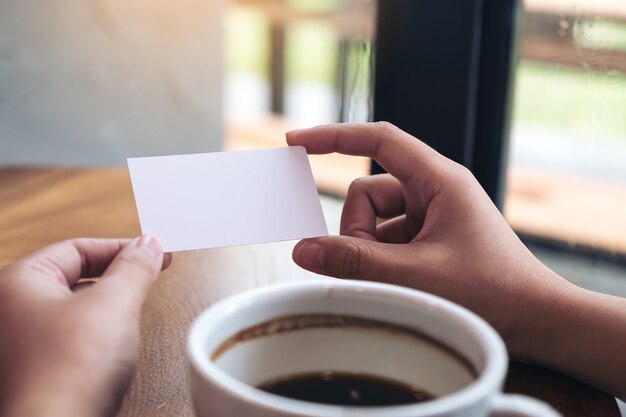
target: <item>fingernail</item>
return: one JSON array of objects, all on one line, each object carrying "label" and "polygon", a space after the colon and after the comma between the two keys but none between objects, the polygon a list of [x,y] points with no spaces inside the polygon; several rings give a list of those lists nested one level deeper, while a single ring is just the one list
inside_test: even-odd
[{"label": "fingernail", "polygon": [[157,239],[149,235],[145,235],[135,239],[132,243],[138,248],[143,250],[149,254],[149,255],[155,259],[159,259],[163,251],[161,246]]},{"label": "fingernail", "polygon": [[296,252],[296,257],[299,265],[307,269],[321,270],[323,266],[324,250],[323,245],[315,242],[302,242]]},{"label": "fingernail", "polygon": [[299,131],[300,133],[300,130],[293,130],[285,133],[286,142],[291,146],[292,146],[292,140],[293,142],[295,135],[296,137]]}]

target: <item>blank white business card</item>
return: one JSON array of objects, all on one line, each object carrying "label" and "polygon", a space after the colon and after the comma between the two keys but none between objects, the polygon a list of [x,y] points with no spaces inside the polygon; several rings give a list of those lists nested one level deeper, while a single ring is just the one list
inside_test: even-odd
[{"label": "blank white business card", "polygon": [[157,237],[166,252],[170,252],[271,242],[329,235],[306,152],[302,146],[272,149],[138,158],[128,158],[128,164],[142,232]]}]

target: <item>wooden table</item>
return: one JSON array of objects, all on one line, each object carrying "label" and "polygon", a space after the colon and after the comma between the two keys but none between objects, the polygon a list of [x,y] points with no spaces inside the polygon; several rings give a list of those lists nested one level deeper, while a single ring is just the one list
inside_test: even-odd
[{"label": "wooden table", "polygon": [[[300,270],[291,260],[292,242],[200,251],[175,254],[172,267],[162,274],[145,305],[142,320],[142,352],[138,372],[120,412],[120,416],[193,416],[188,389],[188,376],[185,352],[185,338],[189,324],[199,312],[217,300],[242,290],[280,281],[313,278],[313,274]],[[46,244],[73,237],[133,237],[140,233],[128,174],[125,170],[105,169],[37,168],[6,168],[0,168],[0,267]],[[566,376],[534,366],[512,363],[507,382],[507,391],[527,394],[544,399],[566,416],[595,417],[620,417],[614,398]]]}]

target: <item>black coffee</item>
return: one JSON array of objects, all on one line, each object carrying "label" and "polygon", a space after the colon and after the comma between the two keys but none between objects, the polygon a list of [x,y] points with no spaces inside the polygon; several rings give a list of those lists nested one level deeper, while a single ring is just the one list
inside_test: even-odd
[{"label": "black coffee", "polygon": [[406,384],[383,378],[359,374],[335,372],[323,372],[296,375],[266,382],[257,387],[261,390],[288,398],[324,404],[348,406],[386,406],[416,403],[433,399],[433,396],[418,388]]}]

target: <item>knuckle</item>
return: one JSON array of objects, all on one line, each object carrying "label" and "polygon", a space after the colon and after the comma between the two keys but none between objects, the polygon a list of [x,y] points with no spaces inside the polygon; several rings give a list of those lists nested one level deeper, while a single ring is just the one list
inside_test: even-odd
[{"label": "knuckle", "polygon": [[456,165],[457,171],[459,176],[466,179],[469,178],[473,178],[473,175],[471,171],[465,166],[457,163]]},{"label": "knuckle", "polygon": [[466,167],[462,167],[460,175],[461,181],[464,185],[465,189],[468,190],[482,189],[482,185],[480,185],[478,181],[472,172]]},{"label": "knuckle", "polygon": [[395,132],[398,128],[393,124],[387,121],[377,121],[376,124],[377,128],[384,133]]},{"label": "knuckle", "polygon": [[152,264],[145,256],[141,256],[136,253],[129,253],[129,251],[124,251],[118,255],[118,260],[122,269],[131,268],[142,270],[141,271],[146,274],[154,274],[154,268]]},{"label": "knuckle", "polygon": [[388,122],[384,121],[380,121],[375,124],[377,140],[376,140],[371,143],[368,155],[369,156],[375,159],[384,143],[393,138],[398,139],[404,135],[400,134],[403,133],[399,128],[392,124]]},{"label": "knuckle", "polygon": [[461,164],[451,161],[451,163],[446,170],[449,178],[460,185],[464,185],[465,186],[476,180],[473,174],[468,168]]},{"label": "knuckle", "polygon": [[370,268],[372,256],[370,249],[365,246],[351,242],[349,246],[345,251],[343,255],[342,270],[342,276],[349,278],[355,278],[363,276]]},{"label": "knuckle", "polygon": [[367,189],[367,186],[368,182],[366,177],[362,177],[356,179],[352,181],[348,189],[348,194],[359,194],[363,192]]}]

